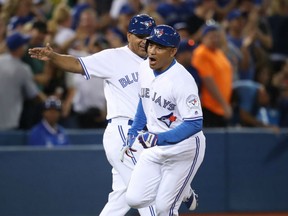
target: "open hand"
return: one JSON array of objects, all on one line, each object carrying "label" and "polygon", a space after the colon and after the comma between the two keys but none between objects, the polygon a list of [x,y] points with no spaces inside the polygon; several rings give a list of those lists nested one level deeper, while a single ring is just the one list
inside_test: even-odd
[{"label": "open hand", "polygon": [[40,47],[30,48],[28,51],[29,55],[33,58],[38,59],[43,61],[47,61],[50,60],[53,53],[53,50],[49,43],[47,43],[45,47]]}]

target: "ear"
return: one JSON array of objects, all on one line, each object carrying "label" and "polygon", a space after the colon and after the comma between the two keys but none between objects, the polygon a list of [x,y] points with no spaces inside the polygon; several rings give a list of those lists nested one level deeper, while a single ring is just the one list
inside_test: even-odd
[{"label": "ear", "polygon": [[170,56],[173,57],[175,56],[177,52],[177,48],[171,48],[170,52]]},{"label": "ear", "polygon": [[130,39],[132,34],[129,32],[127,32],[127,39],[128,43],[129,43],[131,39]]}]

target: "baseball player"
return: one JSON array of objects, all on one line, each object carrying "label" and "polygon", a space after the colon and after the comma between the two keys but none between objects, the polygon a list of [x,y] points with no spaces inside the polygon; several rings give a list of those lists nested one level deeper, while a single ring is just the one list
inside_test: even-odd
[{"label": "baseball player", "polygon": [[[148,54],[148,59],[141,64],[139,71],[140,99],[132,126],[129,130],[126,144],[121,151],[121,155],[130,155],[133,150],[141,144],[144,148],[136,165],[132,174],[126,194],[127,201],[130,206],[134,208],[142,208],[155,203],[156,213],[157,216],[178,215],[178,210],[183,199],[188,190],[193,179],[204,158],[206,144],[204,135],[202,131],[202,123],[203,119],[201,105],[198,93],[198,89],[194,79],[184,67],[174,59],[180,40],[180,36],[172,27],[165,25],[157,25],[147,39],[146,46]],[[148,131],[139,133],[145,124],[147,127]]]},{"label": "baseball player", "polygon": [[[113,190],[109,195],[108,201],[100,214],[102,216],[123,216],[129,211],[130,207],[127,203],[125,196],[128,183],[135,164],[143,148],[140,145],[134,153],[132,158],[126,158],[123,164],[119,159],[119,153],[125,141],[125,137],[132,123],[132,120],[136,112],[138,101],[138,69],[140,64],[147,56],[145,48],[146,37],[149,36],[151,31],[156,25],[153,18],[145,14],[142,14],[132,17],[129,24],[127,36],[128,42],[127,46],[114,49],[107,49],[89,56],[85,57],[76,58],[70,55],[62,55],[54,52],[49,45],[43,48],[36,48],[28,49],[31,57],[43,60],[50,60],[56,65],[64,70],[82,74],[86,79],[90,79],[92,75],[104,79],[104,89],[107,105],[107,114],[108,124],[105,130],[103,140],[103,144],[107,158],[112,167],[112,186]],[[156,215],[152,206],[146,206],[138,210],[140,214],[145,216]]]}]

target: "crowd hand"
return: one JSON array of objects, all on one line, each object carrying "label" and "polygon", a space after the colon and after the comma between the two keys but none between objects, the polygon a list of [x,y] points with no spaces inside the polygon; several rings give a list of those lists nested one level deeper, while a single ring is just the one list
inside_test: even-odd
[{"label": "crowd hand", "polygon": [[264,127],[271,131],[275,134],[279,134],[281,130],[280,129],[278,126],[274,125],[265,125]]},{"label": "crowd hand", "polygon": [[135,141],[136,137],[136,136],[132,134],[128,134],[128,135],[125,142],[122,147],[121,151],[120,152],[120,159],[122,163],[124,160],[124,155],[126,154],[127,156],[132,158],[133,157],[132,152],[136,152],[138,150],[133,149],[132,146]]},{"label": "crowd hand", "polygon": [[224,118],[228,120],[231,119],[232,115],[233,115],[233,111],[231,105],[227,104],[224,106]]},{"label": "crowd hand", "polygon": [[63,104],[62,111],[61,115],[62,113],[62,117],[66,118],[69,117],[69,116],[71,112],[71,108],[72,104],[67,101],[64,101]]},{"label": "crowd hand", "polygon": [[153,147],[157,144],[158,138],[157,134],[155,134],[150,132],[147,132],[139,134],[138,139],[140,143],[141,143],[144,148],[149,148]]},{"label": "crowd hand", "polygon": [[30,48],[28,51],[29,55],[33,58],[35,58],[41,60],[46,61],[50,60],[50,57],[53,52],[53,50],[49,43],[47,43],[45,47],[40,47]]},{"label": "crowd hand", "polygon": [[250,47],[254,40],[256,36],[256,31],[254,30],[248,30],[251,32],[245,36],[243,41],[242,46],[246,47]]}]

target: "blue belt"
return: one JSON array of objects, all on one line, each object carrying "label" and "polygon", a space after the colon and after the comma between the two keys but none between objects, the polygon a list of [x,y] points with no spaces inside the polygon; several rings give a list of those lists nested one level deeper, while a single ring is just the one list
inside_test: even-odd
[{"label": "blue belt", "polygon": [[[127,121],[129,123],[127,124],[131,126],[133,124],[133,120],[130,119]],[[109,118],[108,123],[110,123],[114,120],[112,119],[110,119]]]}]

